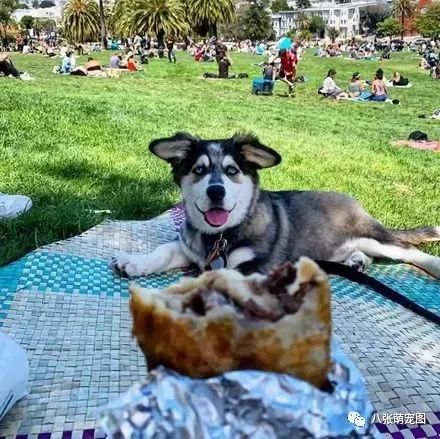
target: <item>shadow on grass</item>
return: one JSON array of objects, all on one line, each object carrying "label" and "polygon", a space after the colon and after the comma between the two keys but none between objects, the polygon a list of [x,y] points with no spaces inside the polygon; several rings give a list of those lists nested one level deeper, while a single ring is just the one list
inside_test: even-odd
[{"label": "shadow on grass", "polygon": [[[53,187],[37,187],[31,196],[35,206],[26,214],[14,220],[0,223],[0,267],[43,245],[80,234],[108,218],[126,220],[130,219],[145,220],[157,215],[173,206],[178,201],[177,188],[170,178],[162,180],[130,177],[115,173],[102,174],[98,168],[80,163],[76,164],[46,167],[34,171],[58,180],[58,190],[54,191]],[[78,195],[69,184],[73,179],[76,183],[75,188],[82,183],[86,188],[83,195]],[[111,214],[93,213],[100,210],[110,210]]]}]

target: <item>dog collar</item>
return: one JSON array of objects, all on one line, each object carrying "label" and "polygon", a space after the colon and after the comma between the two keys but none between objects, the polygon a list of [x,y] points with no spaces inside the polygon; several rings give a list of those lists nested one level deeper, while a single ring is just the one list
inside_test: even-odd
[{"label": "dog collar", "polygon": [[225,250],[227,245],[227,240],[223,236],[223,234],[220,234],[219,238],[215,241],[213,245],[205,247],[206,259],[205,266],[205,270],[209,271],[212,270],[217,270],[222,268],[226,268],[227,263],[227,259]]}]

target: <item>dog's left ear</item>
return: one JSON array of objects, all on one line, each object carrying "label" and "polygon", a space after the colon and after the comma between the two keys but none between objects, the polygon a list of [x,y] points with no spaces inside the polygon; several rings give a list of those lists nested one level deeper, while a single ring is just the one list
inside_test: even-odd
[{"label": "dog's left ear", "polygon": [[158,139],[151,142],[149,146],[149,150],[158,157],[172,164],[176,164],[185,158],[190,150],[192,145],[199,140],[199,139],[187,133],[180,132],[169,138]]},{"label": "dog's left ear", "polygon": [[278,165],[281,161],[281,156],[273,149],[262,144],[257,137],[251,134],[236,133],[232,138],[234,145],[239,148],[242,155],[246,161],[251,163],[260,169],[272,167]]}]

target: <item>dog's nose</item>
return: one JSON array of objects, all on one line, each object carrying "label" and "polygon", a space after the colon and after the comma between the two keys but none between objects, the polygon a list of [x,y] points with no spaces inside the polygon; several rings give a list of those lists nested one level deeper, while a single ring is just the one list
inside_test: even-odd
[{"label": "dog's nose", "polygon": [[225,186],[221,185],[216,184],[218,185],[212,185],[207,188],[207,195],[210,199],[210,200],[214,202],[218,202],[222,200],[225,196],[226,192],[224,187]]}]

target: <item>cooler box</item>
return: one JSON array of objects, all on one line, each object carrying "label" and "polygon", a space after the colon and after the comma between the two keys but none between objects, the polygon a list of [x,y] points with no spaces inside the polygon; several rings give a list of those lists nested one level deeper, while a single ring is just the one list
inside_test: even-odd
[{"label": "cooler box", "polygon": [[252,94],[261,95],[271,95],[273,91],[274,85],[274,81],[261,78],[255,78],[257,79],[253,79],[252,86]]}]

